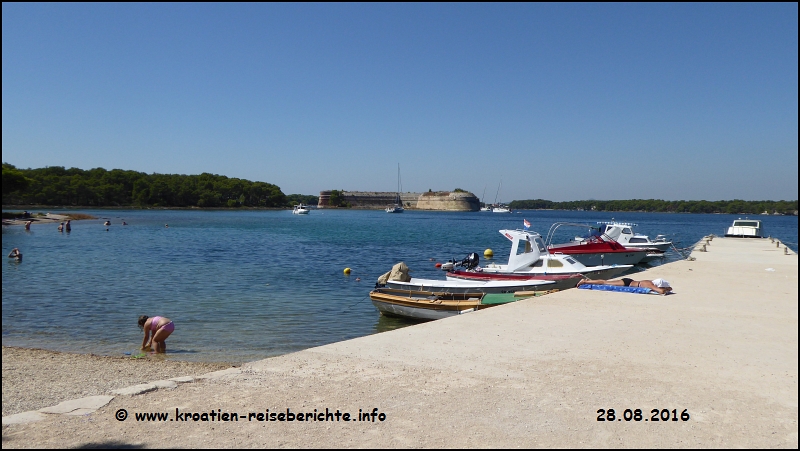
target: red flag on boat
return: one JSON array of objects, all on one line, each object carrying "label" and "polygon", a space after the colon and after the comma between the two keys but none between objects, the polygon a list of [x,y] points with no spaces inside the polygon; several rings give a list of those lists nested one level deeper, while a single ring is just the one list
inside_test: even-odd
[{"label": "red flag on boat", "polygon": [[523,219],[524,227],[526,229],[528,229],[530,227],[530,223],[527,219]]}]

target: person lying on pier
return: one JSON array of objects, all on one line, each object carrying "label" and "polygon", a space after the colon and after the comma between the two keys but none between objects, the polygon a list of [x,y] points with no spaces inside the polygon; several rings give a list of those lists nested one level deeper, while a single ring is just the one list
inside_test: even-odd
[{"label": "person lying on pier", "polygon": [[629,278],[624,278],[620,280],[605,280],[599,279],[595,280],[589,279],[584,279],[578,282],[577,287],[585,284],[602,285],[624,286],[648,288],[660,294],[665,295],[673,290],[668,282],[662,279],[635,281]]}]

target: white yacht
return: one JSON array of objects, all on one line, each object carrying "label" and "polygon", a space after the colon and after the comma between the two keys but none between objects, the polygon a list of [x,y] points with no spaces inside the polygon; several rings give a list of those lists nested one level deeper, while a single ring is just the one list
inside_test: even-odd
[{"label": "white yacht", "polygon": [[400,177],[400,168],[398,162],[398,186],[394,204],[388,207],[384,210],[388,213],[404,213],[404,208],[402,205],[402,201],[400,195],[401,190]]},{"label": "white yacht", "polygon": [[763,235],[762,224],[762,220],[751,220],[747,218],[743,219],[740,218],[733,221],[732,226],[728,228],[725,234],[726,237],[740,237],[761,238]]},{"label": "white yacht", "polygon": [[502,185],[502,181],[501,179],[496,195],[495,202],[492,207],[491,211],[494,213],[512,213],[509,207],[502,203],[498,203],[497,199],[498,199],[500,191]]},{"label": "white yacht", "polygon": [[304,215],[309,213],[311,209],[307,206],[306,206],[301,203],[302,204],[295,205],[293,210],[293,214]]}]

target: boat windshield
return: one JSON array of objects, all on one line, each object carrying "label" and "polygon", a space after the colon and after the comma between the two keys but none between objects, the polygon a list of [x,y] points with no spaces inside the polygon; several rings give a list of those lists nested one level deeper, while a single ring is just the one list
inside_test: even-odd
[{"label": "boat windshield", "polygon": [[541,253],[546,255],[547,253],[546,247],[543,240],[541,236],[537,236],[534,238],[534,242],[540,252]]},{"label": "boat windshield", "polygon": [[756,221],[734,221],[733,227],[751,227],[758,228],[759,226],[758,222]]}]

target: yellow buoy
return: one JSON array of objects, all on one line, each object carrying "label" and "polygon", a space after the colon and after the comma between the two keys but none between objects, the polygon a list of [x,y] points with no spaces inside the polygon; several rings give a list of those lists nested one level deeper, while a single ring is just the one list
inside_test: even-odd
[{"label": "yellow buoy", "polygon": [[489,248],[484,251],[484,257],[489,258],[493,257],[493,253],[492,249]]},{"label": "yellow buoy", "polygon": [[351,272],[351,267],[350,269],[349,267],[344,269],[344,273],[345,275],[349,275]]}]

